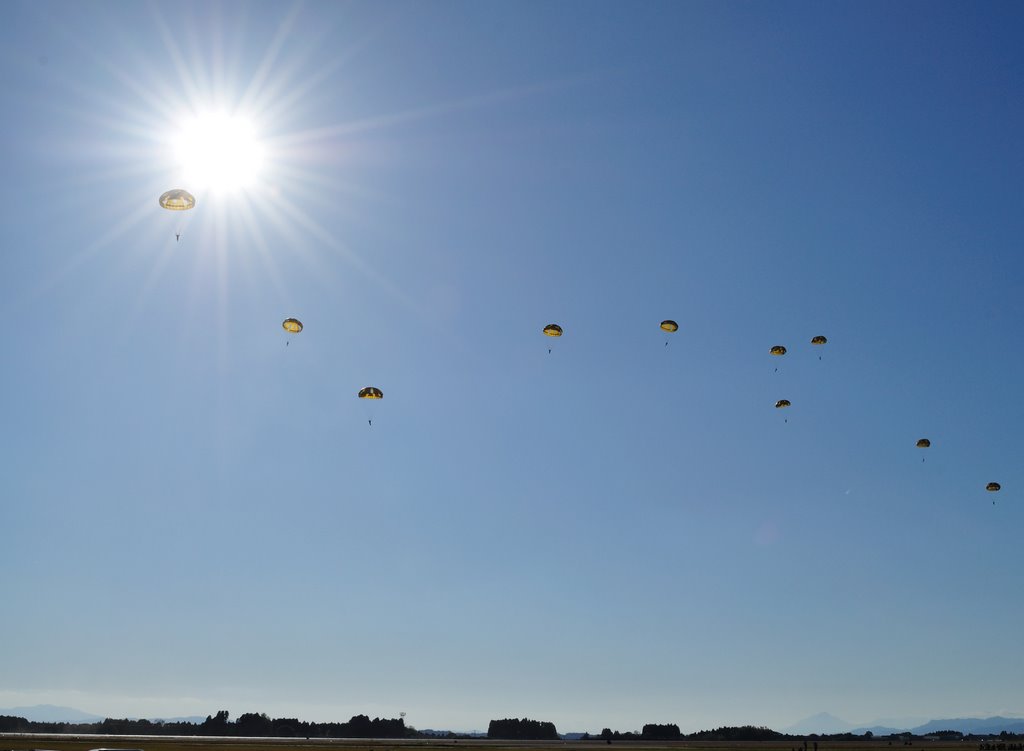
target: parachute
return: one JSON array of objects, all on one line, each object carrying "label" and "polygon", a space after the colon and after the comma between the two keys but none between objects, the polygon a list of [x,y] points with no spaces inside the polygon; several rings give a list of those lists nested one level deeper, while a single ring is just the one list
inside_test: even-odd
[{"label": "parachute", "polygon": [[[770,348],[769,353],[773,356],[781,356],[785,355],[787,351],[785,346],[779,345],[775,345]],[[778,372],[778,368],[776,367],[774,372]]]},{"label": "parachute", "polygon": [[[160,206],[166,210],[178,212],[187,211],[195,207],[196,201],[195,197],[189,192],[183,189],[172,189],[162,194],[158,200]],[[175,233],[176,241],[180,241],[185,221],[184,217],[179,217],[176,221]]]},{"label": "parachute", "polygon": [[[301,332],[303,328],[303,324],[297,318],[287,318],[282,323],[282,328],[289,333],[295,334]],[[286,340],[286,347],[291,343]]]},{"label": "parachute", "polygon": [[[930,440],[926,438],[922,438],[917,441],[916,446],[919,448],[930,448],[931,444]],[[922,457],[922,463],[926,460]]]},{"label": "parachute", "polygon": [[[563,332],[562,328],[557,324],[552,323],[547,325],[543,328],[543,333],[549,337],[561,337]],[[548,349],[548,354],[551,354],[552,350],[550,346]]]},{"label": "parachute", "polygon": [[[776,402],[775,407],[776,409],[780,409],[787,408],[791,406],[791,402],[786,399],[781,399]],[[783,421],[788,423],[788,418]]]},{"label": "parachute", "polygon": [[823,345],[827,343],[827,339],[824,335],[819,335],[812,338],[810,343],[813,345],[819,345],[817,346]]},{"label": "parachute", "polygon": [[196,201],[195,197],[190,193],[183,189],[172,189],[162,194],[159,198],[159,205],[165,209],[175,211],[184,211],[194,208]]},{"label": "parachute", "polygon": [[991,482],[986,485],[986,490],[990,492],[996,492],[1001,490],[1001,485],[996,482]]},{"label": "parachute", "polygon": [[[664,331],[668,333],[675,333],[678,329],[678,325],[675,321],[670,319],[665,319],[660,324],[660,328]],[[668,347],[668,339],[666,338],[665,342],[665,346]]]},{"label": "parachute", "polygon": [[[374,401],[383,399],[383,393],[381,389],[373,386],[367,386],[359,390],[358,397],[361,400],[367,400],[368,404]],[[373,412],[376,410],[367,409],[366,414],[369,426],[372,426]]]}]

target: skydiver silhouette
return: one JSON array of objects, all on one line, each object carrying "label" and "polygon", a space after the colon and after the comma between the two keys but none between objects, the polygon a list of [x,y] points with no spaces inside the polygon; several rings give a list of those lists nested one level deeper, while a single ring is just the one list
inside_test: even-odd
[{"label": "skydiver silhouette", "polygon": [[180,233],[176,233],[176,242],[180,241]]}]

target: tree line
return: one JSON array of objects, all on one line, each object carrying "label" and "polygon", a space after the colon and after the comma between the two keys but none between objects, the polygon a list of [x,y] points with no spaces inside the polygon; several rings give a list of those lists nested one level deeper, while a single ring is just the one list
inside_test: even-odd
[{"label": "tree line", "polygon": [[221,710],[200,723],[152,721],[145,719],[117,719],[109,718],[93,723],[69,723],[37,722],[14,716],[0,716],[0,732],[132,735],[172,735],[197,736],[341,738],[402,738],[419,736],[415,730],[406,726],[403,718],[394,719],[370,718],[365,715],[355,715],[347,722],[333,722],[321,723],[302,721],[296,718],[271,718],[264,713],[248,713],[241,715],[234,721],[229,721],[229,711]]},{"label": "tree line", "polygon": [[[200,722],[108,718],[95,723],[35,722],[22,717],[0,715],[0,733],[217,736],[240,737],[369,738],[417,738],[436,737],[437,733],[421,733],[414,728],[405,725],[404,718],[389,719],[355,715],[347,722],[308,722],[293,718],[270,718],[266,713],[244,713],[232,722],[228,711],[222,710]],[[599,735],[584,733],[579,739],[609,743],[620,741],[682,740],[721,741],[752,741],[804,739],[803,751],[807,751],[806,739],[852,740],[874,737],[870,731],[860,735],[845,733],[799,736],[787,735],[765,727],[747,726],[731,726],[683,734],[677,724],[652,724],[644,724],[641,731],[621,731],[604,728]],[[487,738],[507,740],[560,740],[554,723],[523,718],[490,720]],[[1005,743],[1024,740],[1024,735],[1004,732],[999,735],[1000,743],[979,743],[979,751],[1024,751],[1024,743]],[[965,735],[957,731],[930,732],[929,737],[951,737],[974,740],[987,740],[992,735]],[[905,732],[877,738],[903,741],[906,745],[919,736]],[[470,736],[448,733],[446,737],[457,738]]]},{"label": "tree line", "polygon": [[559,740],[560,737],[553,723],[524,719],[513,719],[491,720],[488,727],[487,737],[493,739],[520,740]]},{"label": "tree line", "polygon": [[785,739],[787,736],[768,728],[751,726],[723,727],[713,730],[705,730],[689,734],[683,734],[675,723],[668,724],[645,724],[640,732],[630,731],[625,732],[613,731],[609,728],[604,728],[599,735],[582,734],[581,740],[602,740],[609,742],[623,740],[721,740],[744,741]]}]

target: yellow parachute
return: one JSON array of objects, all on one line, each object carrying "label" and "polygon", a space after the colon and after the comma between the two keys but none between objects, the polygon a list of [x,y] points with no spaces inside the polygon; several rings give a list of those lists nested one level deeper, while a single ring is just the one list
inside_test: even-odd
[{"label": "yellow parachute", "polygon": [[[557,324],[552,323],[547,325],[543,328],[543,333],[549,337],[561,337],[563,332],[562,328]],[[549,346],[548,353],[550,355],[553,349]]]},{"label": "yellow parachute", "polygon": [[300,333],[303,329],[303,324],[297,318],[287,318],[282,323],[283,328],[290,333]]},{"label": "yellow parachute", "polygon": [[[773,356],[781,356],[785,355],[787,351],[785,346],[779,345],[775,345],[770,348],[769,353]],[[778,372],[778,367],[776,367],[774,372]]]},{"label": "yellow parachute", "polygon": [[[361,400],[367,400],[368,405],[374,401],[383,399],[383,393],[381,389],[373,386],[367,386],[359,390],[358,397]],[[374,409],[367,408],[366,413],[368,423],[372,428],[372,420]]]},{"label": "yellow parachute", "polygon": [[991,482],[986,485],[986,490],[990,492],[996,492],[1001,489],[1001,485],[996,482]]},{"label": "yellow parachute", "polygon": [[159,205],[165,209],[175,211],[182,211],[192,209],[196,204],[196,199],[192,194],[183,189],[172,189],[162,194],[159,198]]},{"label": "yellow parachute", "polygon": [[812,338],[810,343],[813,345],[823,345],[827,343],[827,339],[824,335],[819,335]]},{"label": "yellow parachute", "polygon": [[673,320],[668,319],[661,322],[660,327],[663,330],[667,332],[676,332],[678,329],[678,324]]},{"label": "yellow parachute", "polygon": [[[791,407],[791,402],[786,399],[781,399],[776,402],[775,407],[777,409],[782,409]],[[783,421],[788,423],[788,418]]]},{"label": "yellow parachute", "polygon": [[922,438],[917,441],[916,446],[919,448],[930,448],[931,444],[930,440],[926,438]]}]

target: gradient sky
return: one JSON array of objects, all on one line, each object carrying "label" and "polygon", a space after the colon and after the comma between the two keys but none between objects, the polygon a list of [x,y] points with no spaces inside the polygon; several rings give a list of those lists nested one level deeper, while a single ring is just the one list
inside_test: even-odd
[{"label": "gradient sky", "polygon": [[[1024,5],[1010,2],[524,2],[148,3],[9,2],[0,32],[2,148],[0,309],[6,322],[0,439],[0,707],[53,702],[112,717],[258,712],[321,721],[406,713],[412,726],[484,730],[490,718],[527,715],[571,732],[675,721],[686,732],[729,723],[783,727],[822,710],[853,721],[1024,713],[1022,494],[1024,235]],[[181,184],[165,144],[183,117],[217,108],[251,116],[268,154],[258,182],[245,193],[200,195],[179,243],[157,196]],[[386,393],[369,416],[355,392],[372,383]],[[540,328],[553,321],[566,330],[550,355]],[[306,325],[286,348],[280,321],[291,315]],[[681,324],[670,338],[657,328],[664,317]]]}]

